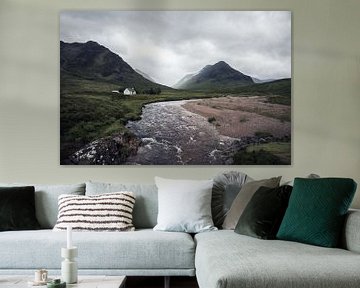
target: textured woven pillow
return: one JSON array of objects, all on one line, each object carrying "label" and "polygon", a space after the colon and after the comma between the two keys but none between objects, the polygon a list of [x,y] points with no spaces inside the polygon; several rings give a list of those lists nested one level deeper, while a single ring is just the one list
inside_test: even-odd
[{"label": "textured woven pillow", "polygon": [[295,241],[325,247],[338,247],[345,216],[354,196],[356,189],[356,182],[348,178],[325,178],[311,179],[295,178],[294,186],[284,218],[276,237],[281,240]]},{"label": "textured woven pillow", "polygon": [[135,198],[132,192],[118,192],[114,193],[108,193],[99,195],[89,196],[59,195],[59,210],[58,219],[54,229],[55,231],[64,230],[70,225],[74,231],[133,231],[134,227],[132,221],[132,213],[135,202]]}]

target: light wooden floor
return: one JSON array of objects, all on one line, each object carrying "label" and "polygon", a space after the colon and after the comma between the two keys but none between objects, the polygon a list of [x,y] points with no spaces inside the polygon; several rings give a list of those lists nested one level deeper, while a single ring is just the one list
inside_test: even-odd
[{"label": "light wooden floor", "polygon": [[[133,288],[137,287],[146,288],[163,288],[164,286],[164,277],[136,277],[128,276],[126,282],[126,288]],[[171,277],[170,280],[170,287],[173,288],[198,288],[197,282],[195,277]]]}]

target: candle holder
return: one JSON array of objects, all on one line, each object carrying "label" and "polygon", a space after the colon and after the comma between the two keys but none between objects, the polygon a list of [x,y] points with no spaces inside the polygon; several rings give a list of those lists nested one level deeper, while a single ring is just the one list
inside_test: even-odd
[{"label": "candle holder", "polygon": [[69,248],[61,248],[61,255],[64,259],[61,264],[61,279],[68,284],[70,284],[77,283],[78,279],[78,274],[77,263],[75,260],[75,256],[76,258],[78,254],[78,250],[77,247],[73,247]]}]

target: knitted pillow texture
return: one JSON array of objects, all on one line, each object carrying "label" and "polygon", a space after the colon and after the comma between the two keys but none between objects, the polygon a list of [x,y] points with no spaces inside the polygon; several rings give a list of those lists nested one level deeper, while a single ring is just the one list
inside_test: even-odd
[{"label": "knitted pillow texture", "polygon": [[135,198],[133,192],[117,192],[98,195],[88,196],[60,195],[58,203],[59,209],[58,219],[54,229],[55,231],[64,230],[70,225],[74,231],[133,231],[134,227],[132,221],[132,213],[135,202]]}]

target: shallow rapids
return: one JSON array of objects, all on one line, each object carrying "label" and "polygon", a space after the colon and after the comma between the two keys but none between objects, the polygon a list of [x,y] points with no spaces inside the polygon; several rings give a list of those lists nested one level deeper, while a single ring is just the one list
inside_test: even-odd
[{"label": "shallow rapids", "polygon": [[207,119],[201,116],[188,111],[181,106],[191,100],[173,101],[148,104],[143,108],[141,121],[130,121],[126,127],[142,140],[137,154],[128,159],[128,164],[148,164],[157,165],[166,164],[181,165],[190,164],[197,165],[210,164],[214,165],[219,164],[225,164],[226,158],[224,153],[234,140],[230,138],[220,135],[213,124],[209,123]]}]

